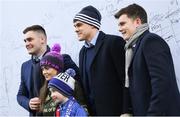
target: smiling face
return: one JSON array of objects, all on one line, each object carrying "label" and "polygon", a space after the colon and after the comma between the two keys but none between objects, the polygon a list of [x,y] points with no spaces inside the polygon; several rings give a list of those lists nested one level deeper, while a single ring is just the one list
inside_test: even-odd
[{"label": "smiling face", "polygon": [[53,100],[56,104],[65,102],[67,98],[68,97],[66,97],[60,93],[60,92],[53,88],[49,88],[50,92],[51,92],[51,96]]},{"label": "smiling face", "polygon": [[58,74],[58,71],[55,69],[51,67],[47,66],[42,66],[41,69],[42,69],[42,73],[46,80],[48,81]]},{"label": "smiling face", "polygon": [[138,18],[132,19],[134,18],[129,18],[126,14],[122,14],[124,15],[121,15],[118,19],[119,32],[121,32],[124,39],[124,40],[128,41],[131,36],[136,32],[136,28],[141,25],[141,20]]},{"label": "smiling face", "polygon": [[43,36],[43,35],[35,31],[28,31],[24,36],[24,40],[26,48],[29,54],[33,55],[37,55],[37,56],[42,54],[43,49],[42,51],[42,49],[46,41],[46,40]]}]

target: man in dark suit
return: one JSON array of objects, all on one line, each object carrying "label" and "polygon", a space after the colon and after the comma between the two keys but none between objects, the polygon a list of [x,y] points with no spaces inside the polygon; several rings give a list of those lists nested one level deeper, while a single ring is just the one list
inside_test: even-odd
[{"label": "man in dark suit", "polygon": [[[132,105],[132,114],[136,116],[155,116],[162,115],[160,116],[171,115],[180,115],[180,98],[176,80],[173,62],[170,50],[166,42],[159,36],[153,33],[149,33],[149,28],[147,22],[147,14],[145,10],[140,6],[136,4],[132,4],[124,8],[123,8],[115,14],[115,18],[119,19],[118,20],[119,30],[122,33],[123,37],[127,42],[125,46],[126,54],[126,70],[125,68],[126,73],[125,84],[126,90],[129,90],[130,98],[129,102],[131,102],[130,105]],[[127,97],[126,100],[127,102]]]},{"label": "man in dark suit", "polygon": [[[39,109],[39,105],[41,102],[39,98],[39,92],[44,82],[44,79],[41,72],[40,65],[40,60],[38,59],[41,59],[43,55],[44,55],[51,50],[50,49],[47,45],[47,38],[45,30],[42,26],[38,25],[32,25],[34,26],[27,27],[23,32],[25,37],[24,40],[26,47],[27,50],[30,55],[32,55],[31,59],[23,63],[21,69],[21,80],[18,93],[17,96],[17,100],[20,105],[30,112],[30,116],[34,116],[38,113],[36,113]],[[79,75],[79,70],[75,63],[74,63],[69,55],[65,54],[63,55],[64,61],[64,71],[70,68],[74,69],[76,73],[76,76],[74,77],[78,77]]]},{"label": "man in dark suit", "polygon": [[87,6],[82,9],[73,19],[75,30],[78,36],[79,41],[85,41],[85,45],[81,48],[79,56],[79,64],[81,79],[82,86],[84,90],[86,97],[89,111],[90,115],[120,115],[122,111],[122,91],[124,79],[124,53],[125,55],[124,47],[125,41],[121,37],[113,35],[109,35],[99,30],[100,26],[101,16],[100,12],[92,6]]}]

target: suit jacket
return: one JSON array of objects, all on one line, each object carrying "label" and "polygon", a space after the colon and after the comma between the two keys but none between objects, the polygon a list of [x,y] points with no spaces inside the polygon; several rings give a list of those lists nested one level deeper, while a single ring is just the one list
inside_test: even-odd
[{"label": "suit jacket", "polygon": [[[32,73],[31,75],[32,71],[33,60],[31,59],[27,61],[22,64],[21,69],[21,80],[19,88],[17,95],[17,99],[18,103],[28,111],[30,112],[30,116],[35,115],[36,113],[36,112],[31,110],[29,107],[29,103],[30,99],[34,97],[31,90],[30,85],[31,87]],[[75,70],[76,72],[76,76],[74,77],[78,77],[79,75],[79,70],[75,63],[74,63],[69,55],[65,54],[63,54],[64,62],[64,71],[69,68],[71,68]],[[40,89],[42,85],[43,84],[39,82],[36,84],[39,88],[39,91]]]},{"label": "suit jacket", "polygon": [[[100,32],[97,39],[95,46],[95,55],[92,59],[92,61],[90,65],[90,76],[90,81],[92,85],[91,92],[93,92],[94,96],[95,106],[97,115],[120,115],[122,110],[122,91],[124,79],[124,55],[125,57],[124,46],[125,42],[124,41],[121,37],[112,35],[108,35],[102,32]],[[85,84],[86,77],[82,77],[83,75],[83,64],[84,59],[83,57],[85,53],[85,48],[84,45],[80,51],[79,58],[79,64],[80,72],[82,87],[84,88],[88,87]],[[85,91],[86,96],[89,95]]]},{"label": "suit jacket", "polygon": [[155,34],[148,32],[150,31],[145,31],[139,38],[134,48],[133,49],[134,54],[133,57],[131,64],[129,68],[130,84],[130,93],[131,97],[133,114],[136,115],[180,115],[180,99],[179,92],[177,86],[173,62],[170,50],[167,44],[162,38]]}]

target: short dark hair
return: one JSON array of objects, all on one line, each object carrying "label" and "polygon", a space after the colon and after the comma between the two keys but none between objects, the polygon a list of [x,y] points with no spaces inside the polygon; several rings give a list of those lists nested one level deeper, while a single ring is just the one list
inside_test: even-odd
[{"label": "short dark hair", "polygon": [[128,17],[133,19],[140,18],[142,22],[142,24],[147,23],[147,14],[144,8],[134,3],[135,4],[132,4],[119,10],[114,16],[117,20],[121,15],[126,14]]},{"label": "short dark hair", "polygon": [[38,25],[34,25],[30,26],[26,28],[23,30],[23,34],[25,34],[29,31],[36,31],[42,33],[46,36],[46,32],[44,28],[42,26]]}]

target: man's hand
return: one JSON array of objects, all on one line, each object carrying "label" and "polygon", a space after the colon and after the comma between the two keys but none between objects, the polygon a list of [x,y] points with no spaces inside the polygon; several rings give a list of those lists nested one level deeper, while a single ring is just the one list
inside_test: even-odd
[{"label": "man's hand", "polygon": [[31,110],[36,110],[36,111],[40,109],[40,104],[41,102],[39,98],[37,97],[33,98],[31,98],[29,102],[29,106]]}]

